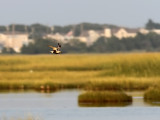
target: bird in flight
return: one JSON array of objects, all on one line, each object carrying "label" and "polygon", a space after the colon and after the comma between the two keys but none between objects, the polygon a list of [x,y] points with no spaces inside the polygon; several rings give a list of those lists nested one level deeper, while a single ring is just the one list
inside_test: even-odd
[{"label": "bird in flight", "polygon": [[56,47],[54,47],[50,45],[47,46],[53,49],[51,50],[53,51],[49,51],[53,54],[60,54],[62,52],[60,50],[61,46],[58,42],[58,46]]}]

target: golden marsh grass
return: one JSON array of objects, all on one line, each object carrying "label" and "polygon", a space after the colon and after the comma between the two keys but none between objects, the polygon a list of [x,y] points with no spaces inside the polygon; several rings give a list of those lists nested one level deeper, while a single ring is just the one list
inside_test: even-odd
[{"label": "golden marsh grass", "polygon": [[89,90],[118,90],[122,89],[129,90],[144,90],[155,84],[160,83],[160,53],[128,53],[122,54],[78,54],[46,55],[0,55],[0,89],[52,89],[52,90],[64,88],[81,88]]}]

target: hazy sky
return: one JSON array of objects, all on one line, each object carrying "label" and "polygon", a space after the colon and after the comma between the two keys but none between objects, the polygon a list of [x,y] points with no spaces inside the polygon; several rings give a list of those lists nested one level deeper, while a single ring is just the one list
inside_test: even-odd
[{"label": "hazy sky", "polygon": [[153,21],[160,23],[160,14],[159,16],[160,8],[160,0],[0,0],[0,25],[6,25],[14,23],[27,24],[40,23],[48,25],[62,25],[75,24],[85,22],[100,23],[113,24],[121,26],[132,27],[143,27],[147,22],[150,17]]}]

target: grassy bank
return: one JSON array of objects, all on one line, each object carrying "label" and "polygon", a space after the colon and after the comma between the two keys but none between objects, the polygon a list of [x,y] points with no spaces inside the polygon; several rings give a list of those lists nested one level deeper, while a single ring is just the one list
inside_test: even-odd
[{"label": "grassy bank", "polygon": [[113,105],[118,106],[116,105],[122,106],[129,105],[132,101],[132,97],[127,95],[126,94],[122,92],[108,91],[102,91],[94,92],[96,91],[91,91],[89,92],[84,93],[80,95],[79,94],[78,101],[80,106],[115,106]]},{"label": "grassy bank", "polygon": [[151,87],[145,92],[144,96],[144,100],[148,102],[160,102],[160,87]]},{"label": "grassy bank", "polygon": [[81,88],[89,90],[122,90],[120,89],[129,90],[144,90],[148,89],[152,85],[160,83],[160,70],[159,72],[160,64],[160,53],[142,53],[140,54],[134,53],[130,54],[84,54],[76,55],[74,54],[68,55],[15,55],[11,56],[7,55],[0,55],[0,89],[33,89],[38,90],[42,89],[47,90],[52,90],[68,88]]}]

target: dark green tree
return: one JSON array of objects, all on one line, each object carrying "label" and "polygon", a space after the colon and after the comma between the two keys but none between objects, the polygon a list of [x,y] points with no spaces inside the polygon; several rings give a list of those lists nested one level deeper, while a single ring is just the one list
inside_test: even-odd
[{"label": "dark green tree", "polygon": [[71,39],[73,40],[69,40],[71,41],[65,44],[63,44],[62,51],[64,53],[82,53],[87,52],[87,47],[85,43],[80,41],[81,40],[75,39]]},{"label": "dark green tree", "polygon": [[94,43],[92,46],[91,45],[89,51],[91,52],[95,51],[93,52],[103,52],[101,53],[106,52],[107,48],[108,41],[107,38],[103,37],[99,37],[101,38],[97,38],[99,39],[95,42]]},{"label": "dark green tree", "polygon": [[155,23],[153,20],[149,19],[146,25],[146,29],[150,29],[148,30],[153,29],[160,29],[160,24],[159,23]]},{"label": "dark green tree", "polygon": [[35,39],[34,43],[30,43],[30,44],[26,46],[25,44],[21,49],[21,53],[24,54],[43,54],[50,53],[48,52],[52,49],[47,46],[50,45],[57,46],[57,41],[56,40],[52,40],[48,39],[38,38],[39,39]]},{"label": "dark green tree", "polygon": [[5,26],[0,26],[0,32],[6,32],[7,30]]},{"label": "dark green tree", "polygon": [[14,49],[12,48],[8,48],[4,47],[2,50],[2,54],[15,54],[16,53]]}]

